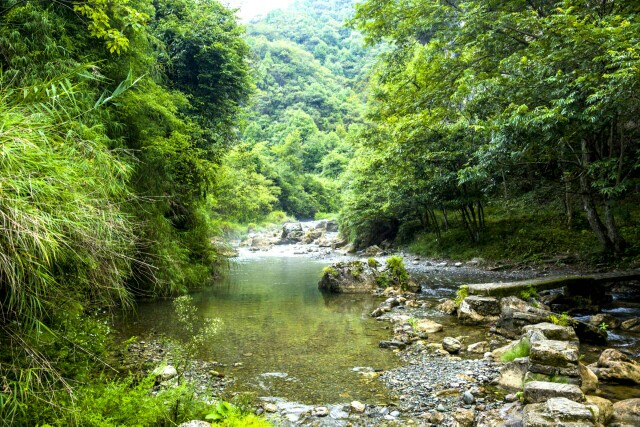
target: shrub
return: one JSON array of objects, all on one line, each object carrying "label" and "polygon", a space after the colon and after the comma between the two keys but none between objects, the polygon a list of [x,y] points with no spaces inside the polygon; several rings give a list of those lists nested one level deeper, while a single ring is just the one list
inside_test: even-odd
[{"label": "shrub", "polygon": [[462,285],[456,293],[455,303],[456,307],[459,307],[462,302],[469,294],[468,286],[466,285]]},{"label": "shrub", "polygon": [[565,312],[560,315],[559,316],[554,314],[548,316],[547,319],[552,323],[555,325],[564,326],[573,326],[577,323],[576,322],[567,312]]}]

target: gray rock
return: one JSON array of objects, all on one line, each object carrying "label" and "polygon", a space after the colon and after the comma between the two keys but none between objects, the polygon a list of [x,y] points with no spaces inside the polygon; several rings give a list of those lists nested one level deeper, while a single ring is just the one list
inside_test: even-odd
[{"label": "gray rock", "polygon": [[589,427],[595,425],[595,418],[589,407],[583,404],[575,402],[566,398],[553,398],[543,403],[537,403],[526,405],[524,409],[523,423],[524,427],[555,427],[559,426],[574,427]]},{"label": "gray rock", "polygon": [[552,323],[545,322],[537,324],[524,326],[521,331],[526,334],[531,331],[540,331],[548,340],[567,341],[578,341],[578,338],[573,328],[569,326],[564,326],[556,325]]},{"label": "gray rock", "polygon": [[551,398],[559,397],[563,397],[577,402],[581,402],[585,400],[584,395],[578,386],[570,384],[564,384],[542,381],[532,381],[524,384],[524,397],[525,403],[541,403],[546,401]]},{"label": "gray rock", "polygon": [[276,404],[272,403],[265,403],[263,406],[264,411],[268,413],[274,413],[278,411],[278,407]]},{"label": "gray rock", "polygon": [[458,319],[464,324],[478,324],[495,322],[497,320],[500,313],[500,305],[497,299],[493,297],[469,296],[463,300],[458,309]]},{"label": "gray rock", "polygon": [[462,396],[462,400],[465,404],[470,405],[474,403],[475,402],[475,398],[471,392],[469,391],[465,391]]},{"label": "gray rock", "polygon": [[319,289],[326,292],[339,293],[370,293],[378,288],[373,271],[369,268],[367,264],[359,261],[353,261],[351,262],[340,262],[332,265],[324,270],[323,275],[318,285]]},{"label": "gray rock", "polygon": [[578,345],[572,342],[551,340],[543,340],[532,343],[530,354],[530,360],[532,364],[536,364],[561,368],[566,367],[575,367],[577,373],[577,366],[579,355]]},{"label": "gray rock", "polygon": [[502,367],[500,371],[500,375],[497,380],[497,385],[507,390],[516,392],[522,390],[525,376],[528,370],[529,363],[528,358],[521,358],[505,364]]},{"label": "gray rock", "polygon": [[457,353],[461,350],[462,346],[461,342],[458,340],[452,337],[445,337],[442,342],[443,349],[450,353]]},{"label": "gray rock", "polygon": [[580,341],[580,342],[593,344],[598,345],[607,345],[607,340],[608,336],[606,331],[598,327],[585,322],[575,320],[573,327]]},{"label": "gray rock", "polygon": [[400,416],[400,412],[396,410],[395,410],[391,412],[390,415],[395,418],[395,417],[399,417]]},{"label": "gray rock", "polygon": [[635,427],[640,426],[640,398],[634,398],[620,401],[615,403],[613,407],[614,412],[611,426],[616,427]]},{"label": "gray rock", "polygon": [[379,344],[380,349],[381,348],[394,349],[403,349],[406,347],[407,343],[400,341],[394,340],[391,340],[387,341],[380,341]]},{"label": "gray rock", "polygon": [[479,413],[476,419],[476,427],[522,427],[523,411],[523,404],[517,400],[513,402],[485,412]]},{"label": "gray rock", "polygon": [[547,321],[548,316],[552,314],[550,311],[540,309],[514,296],[510,296],[502,299],[500,302],[500,316],[496,324],[496,332],[500,334],[511,338],[515,338],[520,336],[523,326],[528,325],[542,323]]}]

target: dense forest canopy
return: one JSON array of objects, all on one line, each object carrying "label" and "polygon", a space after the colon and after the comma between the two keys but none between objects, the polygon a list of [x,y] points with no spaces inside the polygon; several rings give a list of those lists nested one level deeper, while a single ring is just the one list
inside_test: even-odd
[{"label": "dense forest canopy", "polygon": [[365,243],[374,240],[370,230],[389,230],[393,236],[400,226],[418,222],[417,229],[449,227],[447,213],[457,211],[473,242],[480,242],[485,226],[484,206],[493,201],[514,199],[524,194],[544,191],[544,205],[562,204],[570,227],[578,204],[583,208],[589,226],[606,252],[622,255],[627,247],[626,237],[620,231],[621,220],[635,234],[630,215],[637,192],[640,155],[637,94],[639,81],[638,31],[640,23],[638,2],[530,1],[465,2],[368,0],[358,4],[351,25],[363,31],[369,43],[387,42],[392,46],[375,72],[367,115],[371,124],[362,135],[359,162],[352,167],[343,225]]}]

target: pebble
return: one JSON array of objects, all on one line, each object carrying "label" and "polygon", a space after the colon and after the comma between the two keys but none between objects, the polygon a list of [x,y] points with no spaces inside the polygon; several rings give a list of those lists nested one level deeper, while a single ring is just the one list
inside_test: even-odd
[{"label": "pebble", "polygon": [[464,391],[462,398],[463,402],[469,405],[473,404],[475,402],[475,398],[471,392],[470,391],[466,391],[465,393]]},{"label": "pebble", "polygon": [[274,413],[278,411],[278,408],[276,404],[270,403],[265,403],[263,406],[264,411],[270,413]]},{"label": "pebble", "polygon": [[398,417],[400,416],[400,412],[396,410],[392,411],[390,415],[393,417]]},{"label": "pebble", "polygon": [[350,405],[350,407],[353,412],[360,413],[364,413],[365,409],[365,404],[362,403],[358,401],[352,401]]}]

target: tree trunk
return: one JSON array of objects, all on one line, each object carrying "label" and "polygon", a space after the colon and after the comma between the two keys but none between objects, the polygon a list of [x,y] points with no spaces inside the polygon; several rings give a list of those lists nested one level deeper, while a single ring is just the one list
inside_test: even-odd
[{"label": "tree trunk", "polygon": [[590,153],[587,141],[583,139],[581,144],[582,154],[582,164],[583,170],[580,175],[579,180],[583,207],[586,213],[588,221],[594,233],[606,252],[612,253],[615,249],[613,243],[609,237],[606,229],[599,216],[593,196],[591,186],[586,172],[590,161]]},{"label": "tree trunk", "polygon": [[609,239],[613,243],[614,251],[616,255],[622,255],[626,248],[627,244],[623,237],[621,236],[615,223],[615,220],[613,212],[613,201],[608,200],[605,205],[605,225]]}]

